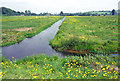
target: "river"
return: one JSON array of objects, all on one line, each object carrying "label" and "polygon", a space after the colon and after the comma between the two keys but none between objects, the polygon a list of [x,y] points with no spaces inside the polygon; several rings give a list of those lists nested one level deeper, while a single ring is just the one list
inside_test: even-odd
[{"label": "river", "polygon": [[60,57],[61,57],[65,56],[61,53],[57,52],[49,45],[49,41],[53,39],[59,29],[59,27],[65,19],[65,16],[64,18],[60,20],[55,23],[50,27],[46,29],[38,34],[31,38],[27,38],[22,41],[22,42],[14,44],[14,45],[2,47],[2,55],[6,57],[7,59],[9,58],[10,60],[13,56],[15,59],[20,59],[24,57],[30,56],[36,54],[36,55],[39,54],[46,54],[50,56],[52,56],[56,54]]},{"label": "river", "polygon": [[[22,41],[23,42],[17,43],[13,45],[2,47],[2,56],[6,57],[8,59],[12,59],[13,56],[15,59],[20,59],[24,57],[35,55],[46,54],[50,56],[57,55],[60,57],[64,57],[68,55],[68,56],[75,55],[73,54],[68,53],[70,54],[66,53],[63,53],[65,54],[56,51],[49,45],[49,41],[53,39],[59,29],[59,27],[65,19],[67,17],[64,17],[64,18],[60,20],[55,23],[50,27],[46,29],[38,34],[31,38],[27,38]],[[117,55],[119,54],[112,54],[116,56]]]}]

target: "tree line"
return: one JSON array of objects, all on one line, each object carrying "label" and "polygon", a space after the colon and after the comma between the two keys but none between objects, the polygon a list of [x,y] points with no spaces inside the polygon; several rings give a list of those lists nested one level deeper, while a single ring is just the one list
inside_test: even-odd
[{"label": "tree line", "polygon": [[38,14],[34,13],[29,10],[25,10],[25,12],[16,11],[9,8],[3,7],[1,7],[0,10],[2,11],[2,15],[7,16],[21,16],[19,15],[24,16],[39,16],[52,15],[49,13],[44,13],[46,12]]},{"label": "tree line", "polygon": [[48,15],[59,16],[96,16],[105,15],[103,16],[108,15],[116,15],[117,13],[114,9],[111,11],[96,11],[88,12],[80,13],[82,12],[76,13],[63,13],[63,11],[62,11],[58,14],[53,14],[46,12],[38,14],[34,13],[29,10],[25,10],[24,12],[16,11],[9,8],[3,7],[1,7],[0,10],[2,11],[2,15],[7,16],[44,16]]},{"label": "tree line", "polygon": [[60,12],[60,15],[65,16],[99,16],[104,15],[102,16],[109,15],[118,15],[118,12],[115,11],[115,9],[111,10],[113,11],[95,11],[80,13],[82,12],[76,13],[63,13],[63,11]]}]

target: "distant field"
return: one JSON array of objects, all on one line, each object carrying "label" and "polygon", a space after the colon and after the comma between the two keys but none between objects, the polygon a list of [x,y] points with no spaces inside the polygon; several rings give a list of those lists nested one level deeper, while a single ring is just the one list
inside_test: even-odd
[{"label": "distant field", "polygon": [[85,54],[92,53],[90,54],[101,53],[105,54],[108,53],[117,53],[118,47],[118,21],[117,16],[109,16],[101,17],[94,16],[96,17],[89,17],[91,16],[85,17],[75,16],[73,17],[66,17],[65,21],[64,21],[60,27],[60,29],[55,37],[50,43],[54,49],[58,50],[59,51],[66,52],[70,52],[80,54]]},{"label": "distant field", "polygon": [[110,12],[109,12],[89,12],[92,14],[107,14],[105,13],[110,14]]},{"label": "distant field", "polygon": [[57,17],[53,16],[3,16],[2,19],[2,46],[10,45],[16,43],[16,42],[20,42],[21,41],[27,37],[31,37],[39,33],[43,30],[49,27],[55,22],[61,19],[63,17],[55,16]]}]

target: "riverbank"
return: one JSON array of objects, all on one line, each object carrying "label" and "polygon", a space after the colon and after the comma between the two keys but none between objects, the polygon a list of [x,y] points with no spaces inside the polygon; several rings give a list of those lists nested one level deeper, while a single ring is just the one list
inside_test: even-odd
[{"label": "riverbank", "polygon": [[[19,44],[16,44],[12,46],[9,46],[2,50],[5,50],[4,54],[9,57],[14,57],[11,59],[13,60],[2,57],[2,61],[0,65],[2,65],[2,72],[0,72],[0,78],[3,77],[3,79],[118,79],[119,72],[120,72],[118,67],[120,66],[119,57],[118,55],[113,56],[113,55],[109,53],[113,52],[117,52],[117,45],[118,41],[117,36],[117,29],[113,27],[116,26],[116,22],[117,22],[114,17],[109,17],[105,18],[101,17],[99,22],[99,18],[93,17],[89,19],[88,17],[69,17],[63,22],[62,26],[61,24],[64,19],[59,21],[59,22],[51,26],[51,28],[45,29],[48,31],[43,31],[39,34],[29,39],[26,39]],[[64,51],[64,53],[67,49],[67,52],[78,54],[80,56],[68,56],[59,58],[59,56],[51,56],[51,57],[47,55],[36,55],[42,53],[46,50],[49,55],[50,51],[52,55],[54,50],[49,45],[49,40],[50,40],[53,39],[50,43],[54,48],[60,51]],[[102,22],[102,20],[107,21],[111,18],[114,20],[110,20],[109,23],[111,22],[109,29],[105,29],[109,27],[107,22]],[[27,31],[34,34],[27,34],[24,35],[30,37],[36,33],[30,32],[32,29],[30,30]],[[24,56],[24,58],[15,60],[16,57],[20,58],[20,57]],[[60,30],[57,32],[59,26],[60,26]],[[57,34],[54,39],[54,35],[57,33],[56,32],[58,33]],[[95,30],[95,27],[98,27],[98,29]],[[48,48],[52,49],[51,51],[46,48]],[[98,25],[98,20],[100,25],[99,27]],[[84,55],[82,57],[81,53],[82,55],[84,51]],[[107,55],[101,55],[101,53],[105,54]],[[18,32],[18,34],[16,33],[19,37],[20,36]],[[100,26],[100,31],[102,32],[99,32],[99,28]],[[88,22],[87,25],[84,23]],[[32,57],[33,54],[37,54],[33,56]],[[82,20],[82,24],[81,26],[81,22]],[[92,20],[92,24],[90,24],[91,22]],[[27,54],[29,55],[27,58]],[[37,32],[37,27],[36,30]]]},{"label": "riverbank", "polygon": [[[20,16],[16,17],[13,16],[9,17],[3,17],[2,22],[2,45],[0,46],[8,46],[22,41],[23,39],[32,37],[44,30],[49,27],[53,24],[59,20],[63,18],[64,17],[56,16],[57,17],[52,16],[48,16],[44,17],[45,16],[40,16],[34,17],[36,16],[32,16],[18,17]],[[21,28],[25,28],[24,29],[28,28],[31,30],[21,31],[17,31],[21,29]]]},{"label": "riverbank", "polygon": [[50,45],[56,50],[62,52],[74,53],[79,54],[116,54],[118,51],[118,21],[117,16],[104,16],[100,17],[96,16],[95,17],[85,16],[84,17],[78,16],[67,16],[65,20],[60,27],[60,28],[58,32],[54,38],[54,39],[50,41]]},{"label": "riverbank", "polygon": [[48,28],[44,30],[38,34],[34,36],[31,38],[27,38],[22,41],[22,42],[14,44],[15,45],[5,46],[7,47],[2,47],[2,51],[3,57],[4,55],[7,59],[11,59],[12,57],[16,57],[14,58],[18,59],[29,56],[36,54],[42,54],[42,53],[46,54],[50,56],[54,56],[52,55],[56,54],[60,57],[64,55],[62,54],[58,52],[57,52],[53,49],[52,48],[49,44],[49,41],[53,39],[59,29],[59,27],[63,21],[64,21],[65,17],[64,18],[58,21],[52,25]]},{"label": "riverbank", "polygon": [[21,60],[17,60],[13,58],[13,61],[8,60],[10,59],[5,59],[5,57],[2,58],[2,64],[1,62],[2,67],[2,71],[0,76],[3,76],[3,79],[118,79],[119,68],[118,70],[119,65],[118,62],[119,56],[115,56],[109,55],[110,56],[96,55],[87,55],[83,57],[81,56],[70,56],[63,58],[59,58],[58,56],[54,56],[52,57],[42,54],[44,55],[36,55],[20,59]]}]

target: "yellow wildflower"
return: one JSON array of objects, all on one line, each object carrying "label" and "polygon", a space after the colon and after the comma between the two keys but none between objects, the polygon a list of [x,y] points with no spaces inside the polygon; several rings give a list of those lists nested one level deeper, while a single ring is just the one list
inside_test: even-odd
[{"label": "yellow wildflower", "polygon": [[105,70],[105,68],[101,69],[104,70]]},{"label": "yellow wildflower", "polygon": [[87,25],[84,26],[87,27]]},{"label": "yellow wildflower", "polygon": [[74,62],[76,62],[76,60],[71,60]]},{"label": "yellow wildflower", "polygon": [[32,76],[35,78],[37,78],[37,76]]},{"label": "yellow wildflower", "polygon": [[69,73],[71,70],[68,70]]}]

